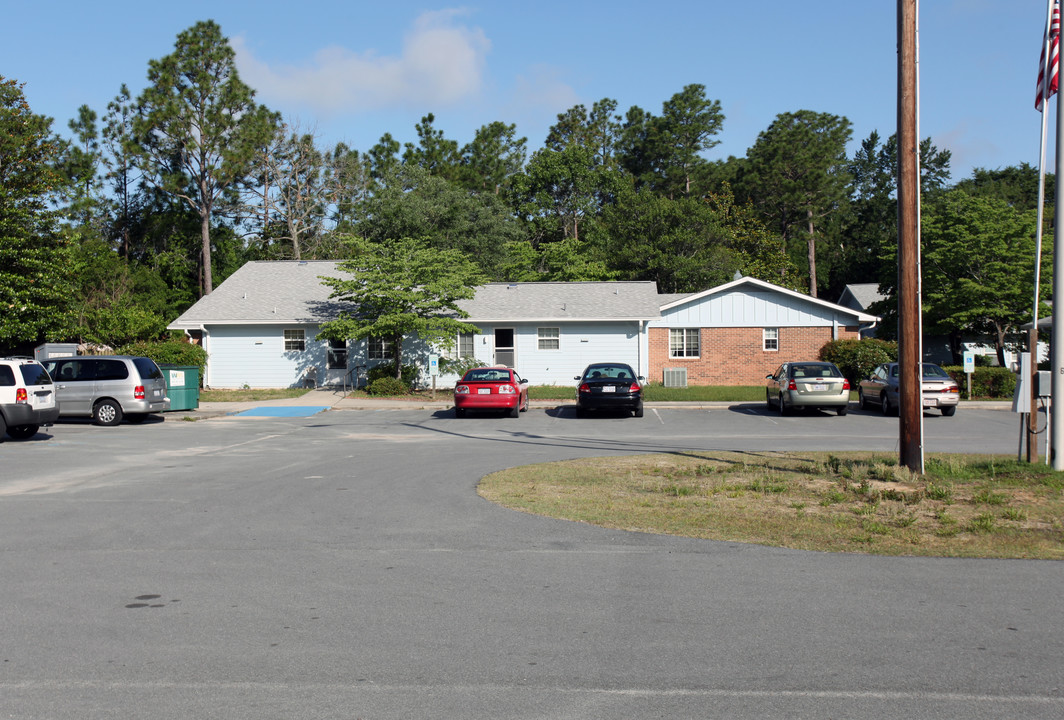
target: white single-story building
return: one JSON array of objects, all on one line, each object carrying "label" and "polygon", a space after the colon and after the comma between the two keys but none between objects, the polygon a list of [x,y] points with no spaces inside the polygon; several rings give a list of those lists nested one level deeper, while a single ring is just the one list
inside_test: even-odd
[{"label": "white single-story building", "polygon": [[[861,328],[875,324],[876,317],[751,278],[742,278],[699,293],[661,295],[652,281],[490,283],[479,287],[474,298],[459,303],[479,332],[456,336],[452,355],[513,367],[535,385],[570,385],[589,362],[625,361],[650,381],[671,384],[758,384],[783,361],[815,358],[822,344],[834,339],[858,337]],[[183,331],[209,353],[203,385],[217,388],[290,387],[308,383],[357,386],[365,382],[367,368],[394,359],[388,343],[376,339],[347,343],[315,340],[322,324],[337,317],[344,304],[329,298],[331,290],[319,278],[342,276],[335,261],[260,261],[247,263],[168,326]],[[403,348],[403,363],[421,367],[423,384],[429,384],[429,357],[436,351],[418,338],[406,338]],[[437,386],[452,384],[455,376],[439,376]]]}]

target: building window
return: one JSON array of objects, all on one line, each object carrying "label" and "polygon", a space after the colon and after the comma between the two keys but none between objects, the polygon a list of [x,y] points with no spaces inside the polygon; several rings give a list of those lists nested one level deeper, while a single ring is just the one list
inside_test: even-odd
[{"label": "building window", "polygon": [[538,328],[538,350],[560,350],[560,332],[558,327],[553,328]]},{"label": "building window", "polygon": [[778,328],[765,328],[763,331],[763,349],[766,351],[779,351],[779,345]]},{"label": "building window", "polygon": [[691,329],[670,329],[669,343],[669,353],[671,358],[694,357],[698,357],[700,353],[700,331],[696,328]]},{"label": "building window", "polygon": [[390,341],[380,338],[371,337],[368,341],[368,358],[378,360],[387,360],[394,359],[394,343]]},{"label": "building window", "polygon": [[470,332],[468,333],[459,333],[458,336],[457,346],[458,358],[470,358],[474,357],[474,334]]},{"label": "building window", "polygon": [[284,351],[289,352],[293,351],[297,352],[301,352],[305,350],[305,331],[302,329],[287,329],[283,331],[284,333]]},{"label": "building window", "polygon": [[348,356],[347,344],[346,340],[330,340],[327,352],[327,369],[346,369]]}]

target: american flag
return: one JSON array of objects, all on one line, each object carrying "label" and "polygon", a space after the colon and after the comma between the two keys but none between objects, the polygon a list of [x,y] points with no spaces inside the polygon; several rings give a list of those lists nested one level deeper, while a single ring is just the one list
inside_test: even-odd
[{"label": "american flag", "polygon": [[1043,41],[1040,59],[1040,64],[1037,85],[1036,110],[1042,111],[1043,100],[1053,96],[1058,90],[1058,68],[1060,21],[1060,0],[1054,0],[1052,10],[1049,30],[1050,56],[1049,64],[1050,74],[1048,90],[1044,85],[1046,64],[1045,59],[1045,42]]}]

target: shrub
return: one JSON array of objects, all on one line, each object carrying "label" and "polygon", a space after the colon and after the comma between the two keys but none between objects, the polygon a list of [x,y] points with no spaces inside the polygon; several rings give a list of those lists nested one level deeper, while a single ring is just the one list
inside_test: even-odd
[{"label": "shrub", "polygon": [[[977,366],[972,374],[972,380],[971,397],[976,398],[988,398],[1009,399],[1013,397],[1016,384],[1017,376],[1007,368],[997,367],[983,367]],[[944,370],[956,380],[962,391],[962,396],[966,396],[967,384],[967,378],[962,366],[943,366]]]},{"label": "shrub", "polygon": [[[375,381],[386,378],[395,379],[395,363],[383,363],[368,369],[367,374],[367,386],[372,385]],[[412,365],[403,365],[401,373],[402,383],[406,385],[408,389],[413,386],[418,377],[419,371],[417,367]]]},{"label": "shrub", "polygon": [[395,377],[381,377],[368,384],[366,390],[368,394],[375,396],[383,396],[406,395],[410,393],[410,386]]},{"label": "shrub", "polygon": [[855,339],[834,340],[824,345],[820,351],[820,359],[835,364],[850,382],[852,387],[868,376],[879,364],[896,361],[898,352],[897,343],[873,338],[859,340]]},{"label": "shrub", "polygon": [[200,382],[202,382],[207,356],[206,351],[200,346],[181,340],[168,340],[156,342],[137,342],[128,344],[116,349],[115,354],[149,357],[160,365],[164,364],[186,366],[198,366]]}]

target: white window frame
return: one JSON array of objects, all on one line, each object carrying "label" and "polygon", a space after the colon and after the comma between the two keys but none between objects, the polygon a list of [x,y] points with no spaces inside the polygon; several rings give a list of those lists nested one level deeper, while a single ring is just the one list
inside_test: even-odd
[{"label": "white window frame", "polygon": [[394,344],[392,341],[377,337],[371,337],[367,339],[367,358],[371,360],[395,360]]},{"label": "white window frame", "polygon": [[779,328],[763,328],[763,350],[767,352],[778,352],[779,348]]},{"label": "white window frame", "polygon": [[[700,328],[669,328],[669,358],[699,358],[701,346],[700,332]],[[675,342],[676,337],[680,337],[680,343]],[[680,347],[680,353],[676,352],[678,343]]]},{"label": "white window frame", "polygon": [[285,352],[302,352],[306,350],[306,343],[305,330],[300,328],[295,329],[283,329],[283,346]]},{"label": "white window frame", "polygon": [[542,351],[560,351],[560,327],[541,327],[537,329],[537,348]]}]

